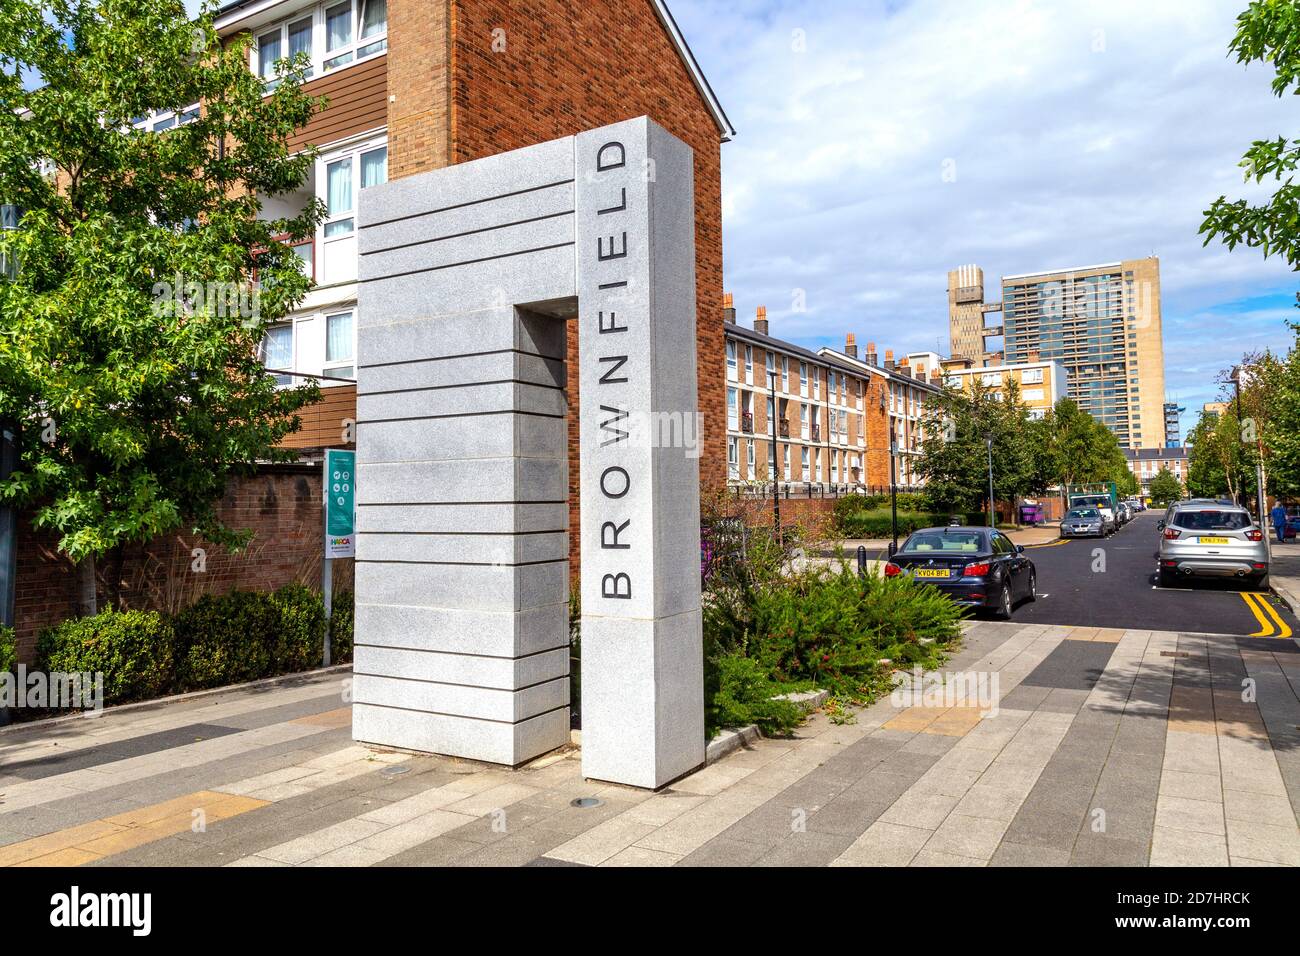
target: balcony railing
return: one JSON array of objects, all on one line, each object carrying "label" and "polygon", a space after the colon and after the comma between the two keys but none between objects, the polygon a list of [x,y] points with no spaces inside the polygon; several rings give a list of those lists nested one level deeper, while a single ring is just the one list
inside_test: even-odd
[{"label": "balcony railing", "polygon": [[779,436],[784,438],[788,438],[790,434],[790,427],[789,422],[785,420],[781,420],[778,424]]},{"label": "balcony railing", "polygon": [[821,432],[819,424],[812,424],[811,437],[812,441],[817,442],[821,441]]},{"label": "balcony railing", "polygon": [[741,431],[743,432],[752,434],[754,430],[753,418],[753,414],[749,412],[743,412],[741,415]]}]

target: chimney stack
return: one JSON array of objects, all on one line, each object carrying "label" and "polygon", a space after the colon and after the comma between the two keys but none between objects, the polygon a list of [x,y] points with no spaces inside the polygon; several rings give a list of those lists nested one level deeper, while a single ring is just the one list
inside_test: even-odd
[{"label": "chimney stack", "polygon": [[768,335],[768,323],[766,307],[761,305],[757,307],[756,314],[754,321],[754,331],[764,335]]},{"label": "chimney stack", "polygon": [[875,342],[868,342],[865,359],[866,364],[873,366],[877,365],[877,356]]},{"label": "chimney stack", "polygon": [[845,354],[856,359],[858,356],[858,352],[854,333],[850,332],[846,334]]},{"label": "chimney stack", "polygon": [[735,324],[736,320],[736,315],[733,298],[733,293],[724,293],[723,306],[723,313],[724,323]]},{"label": "chimney stack", "polygon": [[892,349],[887,349],[885,352],[885,368],[892,371],[894,367],[894,354]]}]

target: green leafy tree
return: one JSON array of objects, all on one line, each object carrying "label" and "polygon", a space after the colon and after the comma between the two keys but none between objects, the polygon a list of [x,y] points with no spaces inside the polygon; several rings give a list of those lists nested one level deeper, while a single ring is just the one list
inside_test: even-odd
[{"label": "green leafy tree", "polygon": [[1229,400],[1223,412],[1204,414],[1188,437],[1189,452],[1188,483],[1189,493],[1199,497],[1217,497],[1225,495],[1238,501],[1249,482],[1247,477],[1254,472],[1250,443],[1243,441],[1242,419],[1249,416],[1238,417],[1236,402]]},{"label": "green leafy tree", "polygon": [[[57,531],[59,548],[78,565],[83,611],[94,611],[95,557],[112,554],[106,584],[116,605],[123,546],[186,526],[220,544],[238,548],[249,534],[221,524],[215,509],[230,477],[285,456],[275,446],[298,425],[294,413],[320,395],[314,386],[278,390],[257,357],[265,328],[286,316],[310,287],[288,242],[312,236],[323,212],[316,202],[288,219],[263,214],[263,200],[297,191],[312,168],[313,154],[291,151],[289,140],[321,104],[301,91],[306,59],[281,65],[282,78],[271,94],[247,66],[247,40],[224,49],[213,27],[214,6],[190,21],[180,0],[0,0],[0,200],[21,210],[20,228],[4,232],[0,254],[18,266],[0,286],[0,418],[18,425],[20,461],[11,478],[0,484],[0,502],[31,510],[36,527]],[[135,118],[172,113],[178,122],[163,133],[135,127]]]},{"label": "green leafy tree", "polygon": [[[1268,202],[1258,205],[1221,196],[1207,210],[1200,230],[1207,244],[1216,237],[1233,249],[1239,244],[1260,249],[1265,256],[1280,255],[1295,269],[1300,269],[1300,187],[1293,180],[1300,158],[1300,139],[1281,137],[1254,141],[1241,162],[1247,180],[1259,183],[1268,178],[1280,184]],[[1300,91],[1300,4],[1294,0],[1255,0],[1237,17],[1237,30],[1228,48],[1241,64],[1259,62],[1271,65],[1275,74],[1270,86],[1277,97]]]},{"label": "green leafy tree", "polygon": [[948,388],[928,406],[918,472],[926,478],[926,494],[935,508],[966,511],[985,507],[988,497],[989,454],[986,439],[991,437],[994,496],[997,500],[1011,500],[1039,491],[1034,456],[1034,432],[1016,383],[1010,383],[1003,397],[998,398],[992,390],[975,381],[970,393]]},{"label": "green leafy tree", "polygon": [[1062,397],[1044,418],[1035,423],[1035,457],[1042,475],[1039,482],[1043,488],[1114,480],[1121,493],[1136,484],[1123,453],[1113,433],[1071,399]]},{"label": "green leafy tree", "polygon": [[1296,342],[1283,359],[1276,360],[1276,366],[1269,369],[1267,379],[1261,382],[1260,392],[1268,407],[1268,417],[1262,424],[1261,447],[1266,450],[1269,488],[1278,495],[1290,498],[1300,497],[1300,333]]},{"label": "green leafy tree", "polygon": [[1167,468],[1162,467],[1152,479],[1149,484],[1149,491],[1153,504],[1160,506],[1164,506],[1183,497],[1183,486],[1177,477]]}]

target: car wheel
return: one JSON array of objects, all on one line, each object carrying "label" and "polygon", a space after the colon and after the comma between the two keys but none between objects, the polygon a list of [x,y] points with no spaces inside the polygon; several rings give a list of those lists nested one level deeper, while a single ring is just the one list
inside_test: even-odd
[{"label": "car wheel", "polygon": [[1269,590],[1269,574],[1266,572],[1255,581],[1255,586],[1261,590]]},{"label": "car wheel", "polygon": [[1030,603],[1036,601],[1036,571],[1031,571],[1028,578],[1028,592],[1027,599]]},{"label": "car wheel", "polygon": [[1159,573],[1159,586],[1163,588],[1171,588],[1175,586],[1176,576],[1168,570],[1162,568]]},{"label": "car wheel", "polygon": [[1010,620],[1012,615],[1012,601],[1010,587],[1004,583],[1000,591],[998,607],[995,610],[995,616],[1000,620]]}]

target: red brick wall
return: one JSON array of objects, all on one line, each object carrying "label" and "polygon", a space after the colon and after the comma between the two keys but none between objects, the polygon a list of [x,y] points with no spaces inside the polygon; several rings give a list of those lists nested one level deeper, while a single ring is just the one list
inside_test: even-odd
[{"label": "red brick wall", "polygon": [[442,167],[450,163],[449,112],[449,49],[451,0],[388,0],[388,135],[389,139],[388,174],[393,179]]},{"label": "red brick wall", "polygon": [[[224,593],[233,589],[270,590],[295,581],[319,589],[322,546],[320,473],[318,466],[269,467],[257,477],[233,482],[220,507],[221,519],[232,528],[253,528],[254,538],[244,553],[234,554],[185,532],[127,547],[122,569],[123,597],[128,607],[177,611],[206,593]],[[76,587],[73,566],[55,550],[56,535],[34,531],[25,521],[20,526],[15,616],[19,659],[30,662],[38,631],[75,614]],[[335,589],[351,586],[352,560],[340,560],[334,566]],[[102,558],[97,566],[101,607],[106,602],[109,561]],[[192,569],[195,547],[206,550],[205,571]]]},{"label": "red brick wall", "polygon": [[[890,464],[889,454],[888,387],[884,379],[875,375],[869,375],[867,380],[863,411],[866,434],[866,448],[864,452],[864,472],[863,483],[873,487],[888,487]],[[885,410],[881,409],[882,395],[886,404]]]},{"label": "red brick wall", "polygon": [[[623,0],[603,3],[592,0],[545,0],[524,5],[497,0],[452,0],[452,69],[451,154],[457,163],[557,138],[645,114],[689,145],[694,153],[697,278],[697,359],[700,379],[698,401],[704,416],[704,444],[700,462],[702,483],[718,487],[725,482],[725,389],[722,364],[723,355],[720,132],[648,0]],[[575,421],[570,417],[570,540],[572,568],[578,567],[578,465]],[[569,394],[571,410],[577,408],[576,322],[569,325]]]}]

